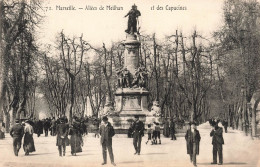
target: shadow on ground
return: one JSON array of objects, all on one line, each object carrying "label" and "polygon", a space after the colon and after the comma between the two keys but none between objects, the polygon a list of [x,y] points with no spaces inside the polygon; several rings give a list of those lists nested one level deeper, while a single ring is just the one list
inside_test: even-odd
[{"label": "shadow on ground", "polygon": [[[228,163],[223,163],[224,166],[230,165],[231,166],[237,166],[241,165],[245,165],[248,163],[242,162],[226,162]],[[197,163],[197,165],[208,165],[206,166],[211,165],[213,164],[210,163]],[[217,165],[217,164],[216,163],[216,165]]]}]

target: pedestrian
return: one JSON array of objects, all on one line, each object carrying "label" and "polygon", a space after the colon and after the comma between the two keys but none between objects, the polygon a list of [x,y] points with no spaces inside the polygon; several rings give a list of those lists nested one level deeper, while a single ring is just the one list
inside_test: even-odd
[{"label": "pedestrian", "polygon": [[222,121],[222,125],[224,126],[225,132],[226,133],[227,133],[228,121],[226,119]]},{"label": "pedestrian", "polygon": [[175,131],[175,124],[173,120],[173,118],[171,118],[170,124],[170,128],[171,140],[176,140]]},{"label": "pedestrian", "polygon": [[153,142],[152,140],[152,145],[155,144],[157,144],[157,133],[155,127],[156,129],[156,122],[153,123],[152,134],[152,138]]},{"label": "pedestrian", "polygon": [[152,136],[151,138],[152,134],[153,130],[152,131],[151,124],[148,124],[148,128],[147,132],[148,136],[148,141],[147,139],[146,145],[150,140],[152,143]]},{"label": "pedestrian", "polygon": [[97,119],[94,120],[94,124],[95,138],[97,138],[95,137],[99,138],[99,120]]},{"label": "pedestrian", "polygon": [[64,118],[60,118],[60,122],[57,126],[56,133],[57,131],[57,139],[56,146],[58,146],[59,154],[59,156],[62,156],[62,150],[63,152],[63,156],[65,156],[66,150],[66,146],[68,142],[68,132],[69,128],[67,123],[66,125],[65,122]]},{"label": "pedestrian", "polygon": [[[160,126],[158,122],[156,122],[155,130],[156,132],[156,136],[159,140],[159,144],[161,144],[160,133]],[[157,144],[157,140],[156,138],[156,142]]]},{"label": "pedestrian", "polygon": [[15,122],[15,126],[14,124],[10,131],[10,134],[13,139],[13,148],[15,156],[18,156],[19,151],[21,147],[22,139],[22,138],[24,134],[24,130],[23,126],[19,123],[19,119],[16,119]]},{"label": "pedestrian", "polygon": [[133,136],[132,137],[133,131],[132,127],[133,123],[131,121],[128,131],[128,138],[132,138]]},{"label": "pedestrian", "polygon": [[163,133],[165,137],[169,137],[169,131],[170,133],[169,124],[170,124],[168,119],[166,117],[164,124],[164,126]]},{"label": "pedestrian", "polygon": [[222,165],[223,163],[223,146],[224,142],[223,135],[223,127],[222,129],[221,124],[219,121],[219,123],[214,126],[216,127],[213,127],[211,132],[210,135],[212,137],[213,153],[213,162],[210,164],[217,164],[217,153],[219,157],[219,164],[217,165]]},{"label": "pedestrian", "polygon": [[114,158],[112,146],[112,138],[115,134],[114,129],[110,122],[108,122],[108,119],[105,115],[102,119],[103,123],[100,127],[99,134],[100,132],[101,138],[100,142],[101,141],[103,157],[103,161],[102,165],[108,164],[107,163],[107,150],[108,150],[111,162],[112,165],[115,166],[117,165],[114,163]]},{"label": "pedestrian", "polygon": [[72,125],[69,130],[69,135],[71,136],[70,138],[71,152],[72,156],[76,156],[76,153],[82,152],[83,141],[80,127],[80,124],[78,123],[74,120]]},{"label": "pedestrian", "polygon": [[37,135],[39,138],[42,133],[43,135],[43,122],[40,120],[38,120],[37,123],[36,127],[37,125]]},{"label": "pedestrian", "polygon": [[24,133],[24,137],[23,148],[25,152],[26,157],[28,155],[29,155],[30,152],[32,152],[36,151],[35,148],[33,136],[33,127],[30,125],[28,120],[26,121],[25,122]]},{"label": "pedestrian", "polygon": [[137,114],[135,117],[135,122],[133,124],[133,144],[135,149],[135,153],[133,154],[137,154],[140,155],[141,148],[141,144],[142,138],[144,135],[144,126],[143,122],[139,120],[139,116]]},{"label": "pedestrian", "polygon": [[192,165],[197,166],[196,161],[196,155],[199,155],[199,147],[200,139],[201,139],[199,131],[196,129],[196,125],[193,121],[192,123],[189,123],[188,127],[189,126],[185,136],[186,143],[187,149],[187,154],[191,155],[190,156],[190,161],[194,164]]},{"label": "pedestrian", "polygon": [[48,135],[48,131],[50,127],[50,123],[48,119],[46,118],[43,122],[43,126],[45,134],[45,137],[49,136]]},{"label": "pedestrian", "polygon": [[51,121],[51,128],[50,126],[51,132],[51,136],[55,136],[56,134],[56,121],[54,116]]},{"label": "pedestrian", "polygon": [[3,121],[0,125],[0,139],[6,138],[5,137],[5,124]]}]

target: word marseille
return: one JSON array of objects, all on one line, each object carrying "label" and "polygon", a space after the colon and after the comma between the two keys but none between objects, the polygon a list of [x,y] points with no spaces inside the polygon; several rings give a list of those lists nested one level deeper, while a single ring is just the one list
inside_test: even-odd
[{"label": "word marseille", "polygon": [[75,10],[79,9],[92,10],[123,10],[123,7],[119,7],[115,5],[111,5],[101,6],[97,7],[97,6],[86,5],[85,8],[77,8],[74,6],[73,5],[65,6],[56,5],[56,10]]}]

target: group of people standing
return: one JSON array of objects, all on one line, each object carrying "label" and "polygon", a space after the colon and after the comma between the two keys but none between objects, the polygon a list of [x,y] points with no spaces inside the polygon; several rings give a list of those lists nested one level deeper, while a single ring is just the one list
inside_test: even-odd
[{"label": "group of people standing", "polygon": [[[212,122],[211,127],[212,125],[212,131],[211,129],[210,136],[212,137],[213,153],[213,162],[210,164],[214,164],[223,165],[223,143],[224,145],[223,130],[222,125],[220,121],[216,120],[217,121]],[[190,157],[190,161],[194,164],[192,165],[197,166],[196,156],[199,155],[199,149],[201,137],[199,132],[196,127],[196,123],[194,122],[190,122],[188,125],[188,129],[185,136],[186,143],[187,149],[187,155],[188,153]],[[219,163],[217,163],[217,154],[219,157]]]}]

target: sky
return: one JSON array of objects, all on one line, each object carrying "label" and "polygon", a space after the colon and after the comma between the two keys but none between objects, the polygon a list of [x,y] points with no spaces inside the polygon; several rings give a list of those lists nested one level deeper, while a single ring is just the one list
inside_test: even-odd
[{"label": "sky", "polygon": [[[127,27],[127,18],[123,18],[128,12],[133,4],[136,4],[141,14],[139,21],[141,29],[140,30],[142,34],[149,34],[156,33],[157,38],[162,38],[166,35],[173,35],[177,29],[185,34],[189,35],[196,29],[202,36],[210,37],[211,33],[219,28],[223,22],[222,15],[223,0],[173,0],[169,1],[163,0],[140,0],[136,1],[124,0],[48,0],[43,2],[46,10],[43,14],[45,18],[39,31],[39,37],[41,42],[52,44],[55,40],[57,33],[63,30],[66,35],[73,36],[79,36],[83,33],[83,39],[95,46],[102,46],[102,42],[106,44],[106,46],[110,46],[113,41],[120,41],[124,40],[126,35],[124,31]],[[108,10],[107,5],[123,8],[123,10]],[[68,6],[75,7],[76,10],[59,10],[59,7],[70,7]],[[185,7],[187,10],[169,10],[170,7]],[[87,6],[96,7],[98,10],[85,10]],[[100,10],[101,5],[105,10]],[[158,6],[162,10],[158,10]]]}]

